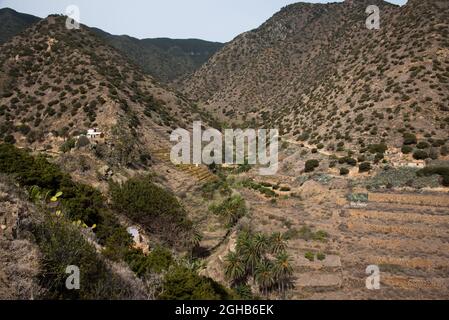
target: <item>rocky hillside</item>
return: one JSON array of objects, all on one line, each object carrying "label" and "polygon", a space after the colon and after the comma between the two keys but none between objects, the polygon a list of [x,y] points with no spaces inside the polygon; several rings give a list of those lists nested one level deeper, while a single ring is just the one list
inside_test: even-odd
[{"label": "rocky hillside", "polygon": [[65,142],[63,149],[71,149],[72,138],[84,133],[89,129],[96,128],[105,135],[96,146],[95,152],[97,157],[113,165],[145,164],[149,158],[148,147],[156,145],[159,138],[167,141],[169,128],[190,127],[193,120],[199,118],[188,101],[177,94],[162,87],[131,64],[114,49],[101,41],[87,28],[82,26],[80,30],[66,30],[65,25],[65,18],[57,16],[51,16],[28,29],[26,33],[18,36],[0,48],[0,139],[6,142],[14,142],[19,146],[29,146],[37,150],[48,150],[57,152]]},{"label": "rocky hillside", "polygon": [[0,9],[0,45],[6,42],[33,24],[39,22],[40,18],[30,15],[17,12],[9,8]]},{"label": "rocky hillside", "polygon": [[[185,93],[191,98],[199,100],[204,108],[213,111],[229,121],[237,119],[273,127],[279,127],[283,134],[318,147],[332,149],[385,141],[390,145],[401,146],[404,134],[409,132],[432,141],[446,139],[449,125],[449,78],[449,42],[448,37],[449,5],[448,1],[408,1],[407,5],[400,7],[381,1],[353,0],[342,3],[316,4],[299,3],[287,6],[257,29],[240,35],[227,45],[181,86]],[[379,5],[381,18],[381,30],[368,30],[364,24],[368,16],[365,12],[366,7],[373,4]]]},{"label": "rocky hillside", "polygon": [[[144,72],[150,75],[159,81],[166,83],[187,75],[192,73],[208,60],[215,52],[223,47],[223,43],[212,42],[196,39],[171,39],[167,38],[145,39],[138,39],[124,35],[118,36],[110,34],[98,28],[90,28],[93,32],[107,43],[117,49]],[[30,15],[17,12],[9,8],[0,9],[0,44],[4,43],[34,24],[41,20],[41,18]]]}]

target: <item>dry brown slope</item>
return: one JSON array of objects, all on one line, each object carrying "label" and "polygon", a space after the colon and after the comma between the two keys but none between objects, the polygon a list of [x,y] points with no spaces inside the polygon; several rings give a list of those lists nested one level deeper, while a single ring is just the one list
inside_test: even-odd
[{"label": "dry brown slope", "polygon": [[[368,1],[360,0],[328,4],[312,4],[298,3],[286,7],[257,29],[243,34],[227,45],[189,79],[184,82],[183,89],[188,96],[201,101],[204,107],[222,115],[226,120],[242,119],[280,128],[283,134],[289,134],[315,144],[321,143],[332,148],[335,142],[340,141],[349,144],[359,143],[358,138],[366,142],[378,142],[383,138],[390,144],[398,144],[403,130],[427,133],[433,137],[446,139],[449,120],[449,82],[448,1],[409,1],[407,5],[399,7],[380,1]],[[381,31],[368,30],[365,26],[366,15],[365,10],[368,4],[377,4],[381,11]]]},{"label": "dry brown slope", "polygon": [[[82,25],[79,30],[69,30],[65,28],[65,18],[60,16],[51,16],[30,27],[27,31],[0,47],[0,138],[9,141],[16,141],[17,145],[31,147],[38,150],[48,148],[55,150],[67,139],[76,136],[90,128],[96,127],[105,134],[105,143],[96,150],[97,155],[104,158],[114,165],[123,165],[144,163],[150,147],[168,139],[168,132],[171,128],[190,127],[193,120],[201,118],[192,107],[191,103],[176,93],[164,87],[143,73],[112,48],[104,43],[91,32],[88,27]],[[159,134],[163,128],[164,135]]]}]

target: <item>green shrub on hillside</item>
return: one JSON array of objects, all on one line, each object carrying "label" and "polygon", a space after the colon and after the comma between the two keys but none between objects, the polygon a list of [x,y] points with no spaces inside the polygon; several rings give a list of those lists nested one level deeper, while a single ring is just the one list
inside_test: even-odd
[{"label": "green shrub on hillside", "polygon": [[319,167],[319,161],[314,159],[315,160],[310,160],[306,161],[305,168],[305,172],[312,172],[317,168]]},{"label": "green shrub on hillside", "polygon": [[243,217],[247,212],[245,201],[240,195],[234,195],[224,200],[221,204],[217,205],[212,205],[210,208],[211,211],[221,217],[228,228],[232,227],[237,223],[239,219]]},{"label": "green shrub on hillside", "polygon": [[111,187],[110,191],[113,202],[113,207],[119,211],[125,213],[132,218],[139,221],[144,222],[158,216],[175,217],[185,217],[185,213],[175,196],[167,191],[151,182],[149,176],[143,176],[130,179],[123,184],[111,183]]},{"label": "green shrub on hillside", "polygon": [[214,197],[215,192],[218,191],[221,195],[226,196],[230,196],[232,192],[232,191],[227,182],[225,178],[221,178],[221,179],[214,180],[206,183],[201,187],[202,197],[211,201]]},{"label": "green shrub on hillside", "polygon": [[404,145],[401,150],[403,154],[409,154],[413,152],[413,148],[411,146],[405,145]]},{"label": "green shrub on hillside", "polygon": [[413,145],[417,144],[417,139],[416,135],[415,135],[411,133],[404,133],[403,137],[404,141],[403,144],[406,145]]},{"label": "green shrub on hillside", "polygon": [[148,274],[153,273],[161,273],[164,271],[168,270],[170,266],[175,262],[171,253],[168,249],[158,246],[151,251],[149,255],[143,255],[141,251],[136,249],[129,250],[125,258],[128,263],[130,267],[139,277],[143,277]]},{"label": "green shrub on hillside", "polygon": [[422,150],[418,150],[413,153],[413,158],[417,160],[424,160],[428,158],[429,158],[429,154],[426,152]]},{"label": "green shrub on hillside", "polygon": [[[48,299],[121,299],[132,298],[131,292],[128,292],[127,285],[111,271],[104,261],[98,256],[94,247],[86,241],[77,228],[70,223],[66,222],[62,219],[56,219],[53,217],[47,216],[42,224],[38,224],[32,228],[34,236],[42,254],[42,268],[39,277],[39,281],[41,286],[47,289],[41,298]],[[68,276],[65,269],[71,265],[77,266],[80,271],[80,290],[67,290],[65,283]]]},{"label": "green shrub on hillside", "polygon": [[112,200],[112,208],[127,216],[135,222],[140,224],[145,227],[148,231],[157,233],[165,240],[171,243],[178,242],[183,242],[182,231],[189,232],[192,228],[192,223],[188,219],[185,211],[175,196],[169,192],[151,182],[150,177],[146,176],[140,176],[130,179],[123,184],[111,183],[110,188],[110,192]]},{"label": "green shrub on hillside", "polygon": [[176,266],[167,273],[164,279],[163,284],[164,290],[158,299],[167,300],[228,300],[232,298],[231,294],[220,284],[209,278],[202,276],[200,276],[193,271],[183,266]]},{"label": "green shrub on hillside", "polygon": [[369,172],[371,169],[371,164],[369,162],[365,162],[359,165],[359,171],[360,173]]},{"label": "green shrub on hillside", "polygon": [[440,185],[438,179],[434,176],[417,176],[418,169],[414,168],[405,167],[395,168],[391,167],[387,167],[372,178],[367,182],[368,186],[375,189],[382,188],[387,186],[391,186],[395,188],[408,187],[418,188],[431,187],[437,187]]},{"label": "green shrub on hillside", "polygon": [[424,168],[417,172],[418,177],[419,176],[423,176],[440,175],[442,178],[442,182],[443,186],[449,187],[449,167],[433,166],[435,167],[428,167]]},{"label": "green shrub on hillside", "polygon": [[388,146],[384,144],[373,144],[368,146],[368,151],[372,154],[383,154],[388,150]]},{"label": "green shrub on hillside", "polygon": [[449,155],[449,147],[447,146],[442,146],[440,152],[442,156],[446,156]]},{"label": "green shrub on hillside", "polygon": [[422,141],[420,142],[415,146],[419,149],[423,149],[421,150],[429,148],[431,146],[426,142]]}]

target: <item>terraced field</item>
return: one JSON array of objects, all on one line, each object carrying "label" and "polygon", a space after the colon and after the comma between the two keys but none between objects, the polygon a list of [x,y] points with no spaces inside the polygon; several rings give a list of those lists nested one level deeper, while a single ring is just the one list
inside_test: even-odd
[{"label": "terraced field", "polygon": [[[449,194],[390,193],[371,193],[366,207],[362,209],[346,207],[342,209],[340,245],[340,252],[344,269],[348,279],[359,280],[358,277],[368,265],[379,265],[381,272],[381,290],[372,293],[374,297],[399,298],[449,298],[449,227]],[[363,292],[363,296],[370,297],[367,293]]]},{"label": "terraced field", "polygon": [[[262,231],[276,230],[290,233],[289,249],[295,273],[294,287],[289,298],[296,299],[442,299],[449,299],[449,193],[370,193],[366,205],[352,207],[346,198],[349,189],[339,181],[336,186],[308,185],[301,188],[299,199],[291,198],[280,200],[271,206],[259,195],[251,191],[245,191],[245,198],[250,202],[254,221]],[[377,265],[380,269],[381,290],[366,290],[366,280],[368,276],[365,271],[369,265]],[[329,236],[324,239],[309,239],[301,233],[305,226],[314,232],[325,231]],[[312,262],[304,256],[308,254],[316,255]],[[321,254],[321,262],[317,257]]]},{"label": "terraced field", "polygon": [[150,128],[159,139],[155,138],[152,146],[149,151],[154,161],[153,170],[162,179],[160,183],[169,189],[181,199],[191,219],[198,223],[198,231],[203,235],[200,247],[206,251],[210,250],[223,241],[227,231],[220,222],[217,216],[211,215],[208,209],[209,204],[203,200],[198,189],[201,185],[218,178],[204,165],[197,166],[195,165],[176,165],[170,160],[171,145],[167,141],[169,134],[166,128]]},{"label": "terraced field", "polygon": [[[239,191],[247,202],[250,213],[249,219],[256,230],[266,233],[280,231],[289,235],[288,253],[291,257],[294,270],[293,288],[288,292],[288,299],[449,299],[449,194],[441,192],[428,193],[412,192],[402,192],[368,193],[367,202],[356,203],[360,200],[348,200],[348,194],[354,193],[349,179],[334,176],[327,182],[308,181],[301,186],[291,176],[279,176],[273,184],[289,186],[289,192],[279,192],[275,201],[256,190],[244,188]],[[208,215],[207,207],[194,196],[196,186],[216,178],[205,166],[185,165],[174,165],[170,160],[170,148],[160,146],[151,152],[158,164],[155,168],[166,171],[174,190],[189,190],[187,198],[191,211],[199,214],[198,221],[203,221],[201,231],[205,235],[201,245],[212,253],[207,271],[216,278],[224,281],[222,261],[212,257],[226,254],[230,241],[221,242],[226,236],[226,231],[215,218]],[[381,290],[367,290],[366,285],[366,267],[376,264],[380,270]],[[257,176],[247,175],[257,181]]]},{"label": "terraced field", "polygon": [[175,165],[171,162],[170,155],[170,149],[169,148],[165,149],[154,150],[151,154],[159,160],[167,164],[174,166],[177,170],[185,173],[192,177],[196,180],[200,182],[208,182],[217,179],[217,177],[209,171],[207,167],[203,165],[195,166],[197,165]]}]

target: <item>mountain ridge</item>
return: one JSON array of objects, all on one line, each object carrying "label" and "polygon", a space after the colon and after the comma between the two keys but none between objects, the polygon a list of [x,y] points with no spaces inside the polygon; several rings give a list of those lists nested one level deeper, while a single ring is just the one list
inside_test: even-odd
[{"label": "mountain ridge", "polygon": [[[428,135],[434,139],[446,139],[448,90],[447,70],[448,66],[447,53],[447,2],[439,1],[425,3],[416,1],[400,7],[381,1],[366,1],[362,0],[342,3],[318,4],[299,3],[287,6],[258,28],[237,37],[216,54],[193,75],[185,80],[179,87],[189,98],[200,101],[202,107],[221,116],[226,121],[279,128],[282,134],[295,139],[331,149],[340,144],[363,149],[363,145],[385,142],[393,147],[401,147],[403,132],[410,131],[421,136]],[[366,29],[365,22],[368,16],[365,12],[367,4],[377,4],[381,9],[381,27],[379,31]]]},{"label": "mountain ridge", "polygon": [[[109,44],[119,50],[142,69],[146,73],[154,77],[159,81],[167,83],[194,71],[198,68],[213,54],[222,47],[223,43],[207,41],[199,39],[188,39],[150,38],[140,39],[126,35],[113,35],[96,27],[89,27],[94,33],[102,38]],[[0,45],[26,29],[42,19],[38,17],[21,13],[9,8],[2,8],[0,11],[0,19],[3,23],[0,27]]]},{"label": "mountain ridge", "polygon": [[171,128],[186,127],[197,117],[191,103],[178,94],[167,89],[149,76],[144,74],[113,48],[96,37],[89,28],[82,25],[79,30],[65,30],[65,18],[60,16],[50,16],[27,29],[27,35],[19,35],[3,45],[0,54],[0,100],[1,138],[6,141],[15,142],[19,145],[43,149],[48,143],[55,152],[67,140],[86,132],[90,129],[98,127],[107,137],[103,148],[95,151],[100,154],[105,151],[104,158],[111,165],[145,164],[148,157],[148,146],[156,143],[154,130],[163,130],[167,131]]},{"label": "mountain ridge", "polygon": [[25,30],[26,28],[40,20],[40,18],[35,16],[18,12],[10,8],[0,8],[0,22],[1,20],[0,29],[0,45],[6,42],[19,33]]}]

